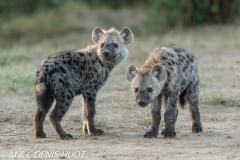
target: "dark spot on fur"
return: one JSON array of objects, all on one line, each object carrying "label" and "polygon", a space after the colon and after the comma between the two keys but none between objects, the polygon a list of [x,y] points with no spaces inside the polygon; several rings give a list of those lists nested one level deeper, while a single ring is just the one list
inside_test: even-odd
[{"label": "dark spot on fur", "polygon": [[59,82],[63,84],[63,86],[65,86],[65,82],[60,78],[59,79],[58,78]]},{"label": "dark spot on fur", "polygon": [[80,70],[84,70],[83,66],[80,66]]},{"label": "dark spot on fur", "polygon": [[44,82],[44,78],[42,76],[39,81],[41,82],[39,83]]},{"label": "dark spot on fur", "polygon": [[167,52],[168,56],[172,57],[173,59],[174,55],[172,55],[172,54]]},{"label": "dark spot on fur", "polygon": [[178,48],[174,47],[174,51],[178,53],[180,53],[182,51]]},{"label": "dark spot on fur", "polygon": [[63,64],[66,64],[68,62],[64,61],[63,60]]},{"label": "dark spot on fur", "polygon": [[70,91],[68,91],[71,97],[74,97],[74,94]]},{"label": "dark spot on fur", "polygon": [[98,62],[101,66],[102,67],[104,67],[104,65],[100,59],[98,58],[97,60]]},{"label": "dark spot on fur", "polygon": [[93,72],[98,72],[97,68],[94,67],[93,70]]},{"label": "dark spot on fur", "polygon": [[175,62],[173,61],[170,62],[174,65],[175,65]]},{"label": "dark spot on fur", "polygon": [[54,62],[55,65],[59,65],[59,63],[58,62]]},{"label": "dark spot on fur", "polygon": [[167,62],[169,66],[173,65],[169,62]]},{"label": "dark spot on fur", "polygon": [[69,95],[67,95],[67,99],[70,100],[71,100],[71,96]]},{"label": "dark spot on fur", "polygon": [[79,56],[82,57],[85,55],[83,53],[79,53]]},{"label": "dark spot on fur", "polygon": [[170,75],[169,71],[166,71],[168,76],[170,76]]},{"label": "dark spot on fur", "polygon": [[95,58],[94,60],[93,58],[92,63],[95,64],[96,62]]},{"label": "dark spot on fur", "polygon": [[50,77],[55,73],[59,71],[55,68],[51,68],[53,69],[48,73],[49,78]]},{"label": "dark spot on fur", "polygon": [[94,101],[94,98],[90,97],[88,97],[88,101]]},{"label": "dark spot on fur", "polygon": [[183,67],[183,71],[185,71],[187,69],[187,65],[184,65]]},{"label": "dark spot on fur", "polygon": [[66,73],[66,71],[64,67],[61,66],[59,67],[62,72],[65,73]]}]

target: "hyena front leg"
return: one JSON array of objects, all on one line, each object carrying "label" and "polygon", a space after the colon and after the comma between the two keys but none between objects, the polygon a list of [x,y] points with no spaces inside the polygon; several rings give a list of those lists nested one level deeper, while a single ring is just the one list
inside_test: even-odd
[{"label": "hyena front leg", "polygon": [[172,94],[167,97],[166,98],[166,110],[164,114],[165,128],[162,132],[163,136],[167,138],[172,138],[176,136],[175,127],[175,125],[177,118],[178,113],[177,106],[178,101],[179,97],[177,95],[179,94],[174,93]]},{"label": "hyena front leg", "polygon": [[160,95],[154,99],[151,103],[151,108],[152,120],[152,124],[150,130],[145,133],[144,136],[146,138],[153,138],[157,137],[157,136],[159,133],[159,126],[161,119],[161,102],[162,96]]},{"label": "hyena front leg", "polygon": [[96,112],[95,107],[96,96],[92,95],[84,95],[83,98],[84,98],[83,115],[83,132],[84,134],[93,135],[99,135],[103,133],[104,131],[100,130],[102,129],[97,129],[94,124],[94,117]]}]

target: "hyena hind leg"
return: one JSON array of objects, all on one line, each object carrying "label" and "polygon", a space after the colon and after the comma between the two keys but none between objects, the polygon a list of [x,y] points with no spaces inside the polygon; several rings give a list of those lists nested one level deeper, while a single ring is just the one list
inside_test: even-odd
[{"label": "hyena hind leg", "polygon": [[37,111],[34,117],[34,134],[35,138],[46,138],[46,135],[43,130],[43,123],[45,119],[47,113],[51,106],[53,102],[54,98],[46,92],[38,96],[38,93],[36,93],[36,96],[37,108],[38,106]]},{"label": "hyena hind leg", "polygon": [[53,109],[50,115],[50,117],[49,117],[52,124],[55,130],[55,131],[60,139],[71,139],[73,138],[71,134],[66,133],[63,129],[60,123],[60,122],[65,114],[68,110],[70,106],[73,99],[73,97],[72,97],[68,99],[57,99],[56,102],[55,108]]},{"label": "hyena hind leg", "polygon": [[198,106],[199,87],[199,83],[197,82],[193,83],[191,83],[187,89],[186,94],[186,98],[189,104],[189,109],[192,120],[192,132],[195,133],[202,132],[202,126],[200,118],[200,114]]}]

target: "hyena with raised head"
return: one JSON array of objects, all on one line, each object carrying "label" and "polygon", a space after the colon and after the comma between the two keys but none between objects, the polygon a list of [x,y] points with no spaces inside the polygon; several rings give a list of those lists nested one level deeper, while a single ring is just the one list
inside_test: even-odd
[{"label": "hyena with raised head", "polygon": [[127,68],[126,75],[127,80],[131,82],[131,87],[136,97],[136,103],[142,107],[144,107],[150,103],[151,103],[152,124],[150,130],[145,133],[144,137],[157,137],[159,130],[159,126],[161,118],[161,104],[163,104],[165,108],[164,118],[165,124],[165,129],[163,129],[161,133],[165,136],[163,137],[171,138],[176,136],[175,128],[175,124],[177,119],[178,111],[177,107],[178,101],[183,109],[186,101],[189,103],[189,108],[192,120],[192,132],[197,133],[202,131],[202,125],[200,119],[200,115],[198,106],[199,86],[199,78],[198,71],[195,59],[190,53],[183,49],[178,47],[173,46],[171,47],[160,47],[153,50],[149,57],[142,66],[138,69],[131,65]]},{"label": "hyena with raised head", "polygon": [[130,44],[133,39],[133,35],[130,29],[125,27],[120,32],[113,28],[106,31],[99,28],[95,28],[92,33],[92,39],[95,44],[88,46],[83,49],[79,49],[61,52],[54,54],[42,62],[40,68],[37,72],[35,83],[35,87],[37,107],[37,111],[34,120],[34,136],[37,138],[45,138],[46,136],[43,130],[43,124],[46,115],[55,99],[56,103],[55,107],[50,115],[50,120],[59,138],[64,139],[72,138],[72,134],[67,134],[62,128],[60,121],[69,108],[75,95],[83,94],[83,133],[90,135],[99,135],[103,133],[102,129],[97,129],[94,124],[95,108],[95,103],[97,94],[110,76],[113,69],[121,62],[127,58],[128,52],[126,46]]}]

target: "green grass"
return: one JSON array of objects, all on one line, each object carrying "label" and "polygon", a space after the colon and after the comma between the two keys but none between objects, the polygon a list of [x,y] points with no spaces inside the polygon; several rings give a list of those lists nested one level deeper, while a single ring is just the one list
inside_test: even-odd
[{"label": "green grass", "polygon": [[69,117],[68,115],[69,121],[74,122],[81,122],[82,124],[82,116],[78,115],[70,115]]},{"label": "green grass", "polygon": [[240,107],[240,98],[238,97],[226,97],[221,94],[214,93],[210,96],[205,96],[207,97],[203,98],[203,102],[214,104],[221,104],[229,106],[233,106]]},{"label": "green grass", "polygon": [[[11,41],[19,41],[28,43],[37,42],[46,38],[62,35],[66,35],[64,34],[78,31],[76,32],[81,32],[85,31],[85,27],[78,24],[79,22],[72,20],[77,17],[81,17],[85,11],[85,7],[77,7],[71,3],[67,3],[69,4],[65,6],[54,10],[50,10],[45,12],[28,16],[20,16],[12,20],[2,24],[0,27],[0,34],[1,36],[0,41],[3,45]],[[68,15],[68,11],[71,7],[72,11]],[[74,13],[75,17],[71,17]]]}]

